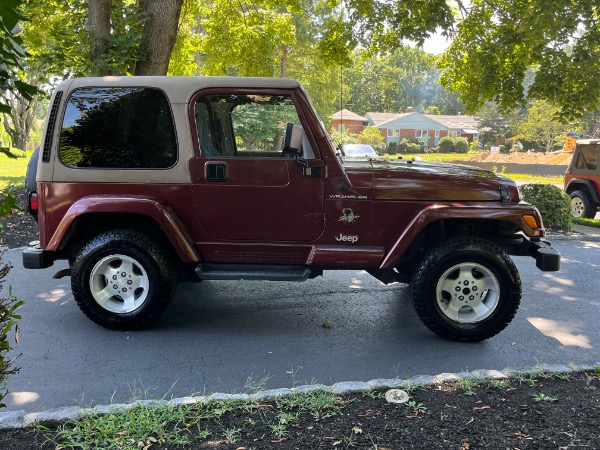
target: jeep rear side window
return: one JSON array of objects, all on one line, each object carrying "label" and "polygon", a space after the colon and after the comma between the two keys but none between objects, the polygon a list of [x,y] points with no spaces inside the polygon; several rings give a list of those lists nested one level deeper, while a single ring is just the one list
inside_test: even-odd
[{"label": "jeep rear side window", "polygon": [[59,154],[60,160],[67,166],[81,168],[109,168],[154,169],[171,167],[177,162],[177,141],[170,107],[167,99],[162,91],[152,88],[109,88],[91,87],[74,90],[69,97],[61,132]]},{"label": "jeep rear side window", "polygon": [[206,157],[291,157],[284,145],[288,124],[300,125],[295,106],[290,96],[282,95],[206,95],[198,100],[195,106],[195,115],[201,154]]},{"label": "jeep rear side window", "polygon": [[598,166],[598,154],[600,151],[600,146],[596,145],[582,145],[576,161],[575,166],[577,169],[592,170],[596,170]]}]

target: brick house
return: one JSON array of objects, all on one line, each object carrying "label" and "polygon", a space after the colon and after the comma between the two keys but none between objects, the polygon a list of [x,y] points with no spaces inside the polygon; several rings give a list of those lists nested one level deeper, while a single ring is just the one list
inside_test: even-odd
[{"label": "brick house", "polygon": [[[368,112],[365,119],[347,110],[340,111],[333,116],[334,128],[341,124],[339,117],[343,116],[343,123],[350,132],[357,134],[367,125],[375,126],[379,129],[385,140],[386,146],[393,142],[399,143],[404,138],[423,140],[428,148],[437,146],[440,139],[446,136],[457,137],[464,137],[470,142],[477,138],[479,134],[477,119],[473,116],[461,115],[425,115],[415,111],[411,108],[407,108],[404,113],[380,113]],[[359,129],[359,119],[365,120],[363,127]],[[350,128],[351,123],[353,128]]]},{"label": "brick house", "polygon": [[336,112],[332,117],[332,128],[340,132],[346,131],[355,134],[360,134],[365,127],[369,125],[368,119],[352,112],[346,109]]}]

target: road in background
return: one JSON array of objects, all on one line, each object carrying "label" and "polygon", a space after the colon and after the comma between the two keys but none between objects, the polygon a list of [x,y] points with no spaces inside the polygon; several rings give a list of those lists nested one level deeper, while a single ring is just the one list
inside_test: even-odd
[{"label": "road in background", "polygon": [[39,271],[21,269],[20,250],[8,250],[3,257],[15,265],[7,278],[15,293],[28,301],[21,311],[19,357],[20,373],[9,377],[8,410],[37,411],[66,405],[91,405],[130,401],[135,398],[175,397],[216,392],[244,392],[249,379],[254,384],[266,377],[266,388],[276,388],[316,382],[330,384],[341,381],[366,381],[376,378],[406,378],[417,375],[468,370],[531,366],[537,363],[600,363],[600,242],[577,242],[561,241],[554,244],[563,254],[562,270],[556,273],[543,273],[537,270],[533,259],[524,257],[515,258],[523,280],[522,306],[512,324],[498,336],[480,343],[458,343],[442,340],[423,326],[413,311],[409,289],[404,285],[385,286],[365,273],[357,271],[326,272],[324,277],[302,283],[266,282],[208,282],[180,285],[176,299],[152,329],[135,332],[110,331],[95,325],[80,312],[71,295],[69,278],[55,280],[50,277],[65,265]]}]

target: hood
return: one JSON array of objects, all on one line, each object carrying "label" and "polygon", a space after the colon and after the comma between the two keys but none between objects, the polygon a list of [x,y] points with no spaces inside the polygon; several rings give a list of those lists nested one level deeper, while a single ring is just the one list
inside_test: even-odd
[{"label": "hood", "polygon": [[512,201],[519,201],[520,197],[515,182],[505,177],[490,171],[464,165],[459,165],[431,162],[404,160],[379,160],[345,162],[345,168],[351,181],[364,182],[367,170],[372,173],[373,200],[454,201],[493,201],[497,202],[502,201],[500,188],[506,185]]}]

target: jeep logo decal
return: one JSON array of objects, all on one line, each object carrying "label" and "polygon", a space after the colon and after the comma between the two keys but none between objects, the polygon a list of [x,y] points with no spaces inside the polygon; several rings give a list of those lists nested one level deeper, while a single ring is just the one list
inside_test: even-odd
[{"label": "jeep logo decal", "polygon": [[359,237],[354,235],[345,235],[341,233],[339,235],[335,237],[336,241],[343,242],[347,242],[356,243],[359,239]]}]

